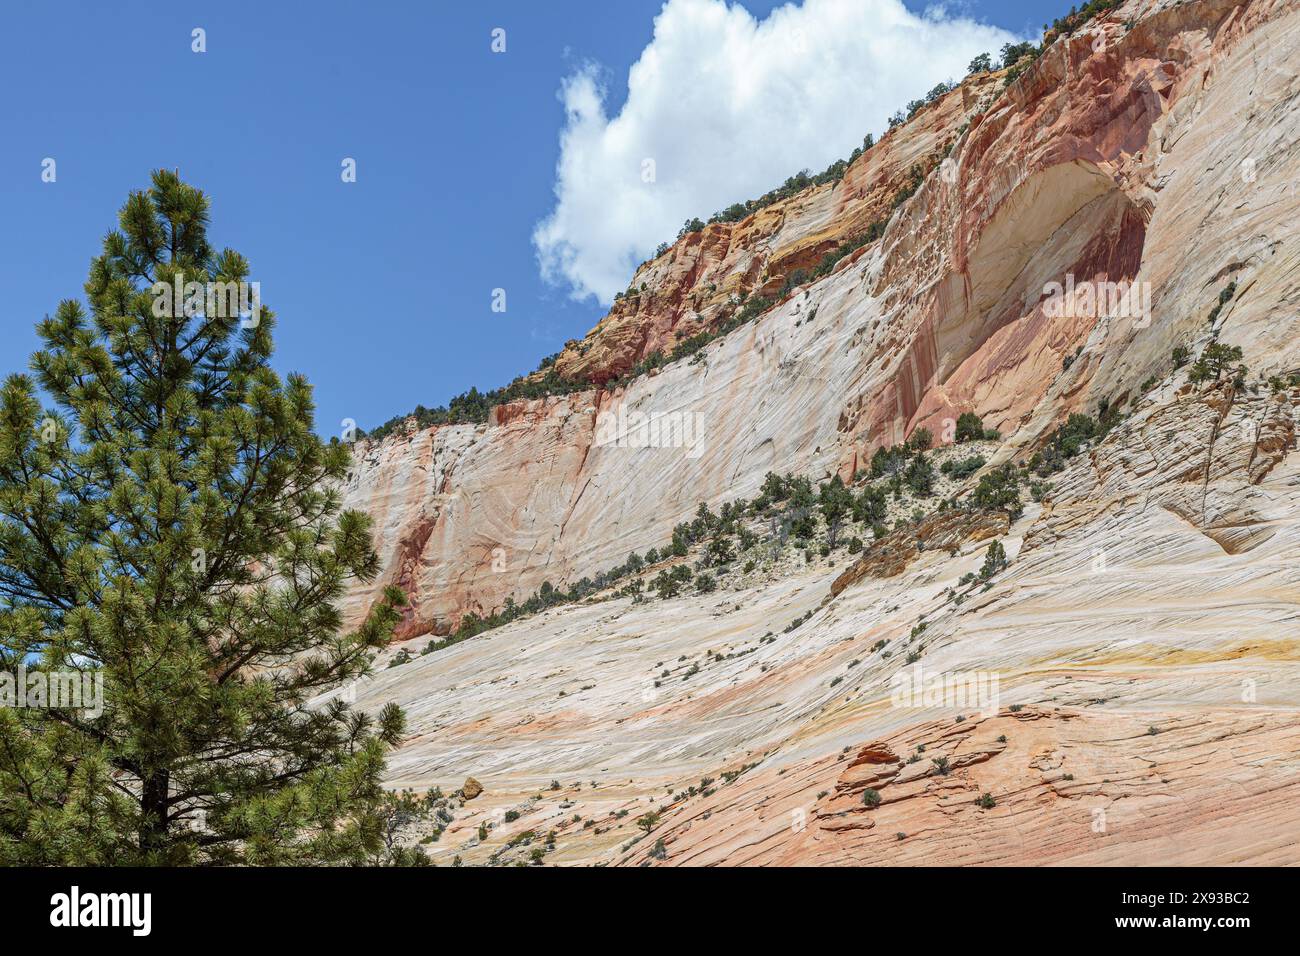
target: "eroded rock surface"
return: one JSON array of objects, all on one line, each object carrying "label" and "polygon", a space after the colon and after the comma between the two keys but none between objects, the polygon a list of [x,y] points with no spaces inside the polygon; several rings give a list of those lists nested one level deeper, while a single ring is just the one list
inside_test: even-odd
[{"label": "eroded rock surface", "polygon": [[[1011,563],[986,583],[960,584],[984,561],[984,541],[923,551],[892,577],[863,576],[830,593],[839,571],[825,561],[747,589],[645,602],[608,598],[546,612],[385,671],[355,689],[364,709],[396,699],[408,712],[411,736],[390,762],[395,786],[445,785],[473,772],[486,791],[459,812],[434,852],[471,863],[522,858],[527,846],[505,847],[526,832],[557,834],[548,862],[640,865],[916,863],[1300,863],[1300,646],[1290,626],[1300,611],[1300,460],[1292,441],[1265,472],[1251,472],[1260,439],[1250,428],[1227,427],[1201,457],[1211,469],[1147,469],[1134,450],[1144,446],[1165,462],[1177,460],[1179,429],[1154,428],[1152,422],[1191,422],[1221,401],[1223,389],[1205,389],[1135,416],[1059,474],[1053,499],[1030,507],[1001,537]],[[1235,528],[1252,546],[1230,549],[1168,505],[1194,489],[1197,499],[1249,501],[1250,512]],[[1231,408],[1288,426],[1292,401],[1284,395],[1234,398]],[[1111,495],[1095,497],[1095,475],[1130,474]],[[639,837],[636,820],[660,814],[648,836]]]},{"label": "eroded rock surface", "polygon": [[[1103,400],[1132,414],[1048,481],[1052,487],[1011,525],[933,527],[936,547],[919,546],[915,529],[882,539],[847,571],[843,551],[739,588],[665,600],[601,599],[545,612],[384,671],[353,689],[364,709],[395,700],[408,710],[411,737],[390,761],[393,785],[453,787],[472,774],[485,790],[460,810],[433,852],[472,863],[517,858],[512,838],[555,831],[549,862],[591,864],[1300,863],[1300,456],[1295,455],[1295,391],[1261,382],[1300,368],[1300,77],[1300,9],[1285,0],[1133,0],[1051,47],[1002,93],[1000,74],[969,82],[860,157],[840,184],[811,190],[739,222],[688,236],[633,277],[637,292],[559,360],[563,372],[608,382],[650,352],[729,315],[731,293],[767,294],[883,214],[891,217],[882,237],[700,354],[622,386],[502,407],[485,426],[442,426],[359,448],[346,499],[375,516],[384,573],[347,606],[359,615],[383,583],[399,583],[412,598],[400,637],[448,632],[466,611],[487,612],[550,581],[562,586],[665,542],[698,505],[755,496],[767,471],[849,478],[880,448],[925,427],[946,443],[956,414],[972,410],[1003,437],[992,465],[1025,460],[1072,411],[1095,413]],[[1150,315],[1054,313],[1043,289],[1064,279],[1150,283]],[[695,415],[702,439],[686,448],[598,442],[601,414]],[[1170,359],[1176,346],[1197,354],[1212,341],[1242,348],[1245,382],[1191,385]],[[898,686],[925,676],[997,679],[995,701],[899,703]],[[1010,566],[972,586],[990,536],[1004,542]],[[917,192],[891,212],[892,198],[914,164],[929,170]]]},{"label": "eroded rock surface", "polygon": [[[1300,10],[1281,0],[1194,0],[1180,4],[1133,1],[1045,51],[1036,65],[999,94],[1000,75],[973,80],[889,135],[852,165],[841,184],[808,191],[741,222],[690,235],[635,276],[648,286],[633,314],[622,302],[566,362],[590,375],[592,362],[614,374],[682,324],[698,326],[683,301],[763,288],[758,280],[856,233],[883,214],[913,165],[935,164],[916,193],[894,212],[883,237],[840,262],[835,271],[707,349],[701,362],[681,361],[615,391],[593,391],[502,407],[485,426],[442,426],[359,449],[347,501],[376,515],[385,573],[373,587],[356,592],[349,611],[358,615],[385,582],[401,583],[413,600],[404,636],[446,632],[469,610],[487,614],[512,594],[520,601],[547,579],[559,586],[616,565],[631,551],[660,545],[697,504],[753,495],[767,470],[850,475],[876,449],[927,425],[942,440],[957,412],[973,410],[1007,437],[1007,454],[1025,452],[1070,412],[1131,401],[1151,377],[1167,375],[1174,346],[1202,347],[1211,337],[1242,348],[1251,373],[1272,374],[1300,367],[1295,323],[1300,302],[1300,257],[1294,224],[1300,216],[1300,107]],[[1150,282],[1152,316],[1049,317],[1043,289],[1070,274],[1078,280]],[[691,416],[702,437],[690,446],[642,448],[596,442],[600,413]],[[685,264],[703,245],[726,245],[708,267]],[[1237,293],[1211,327],[1206,318],[1230,280]]]}]

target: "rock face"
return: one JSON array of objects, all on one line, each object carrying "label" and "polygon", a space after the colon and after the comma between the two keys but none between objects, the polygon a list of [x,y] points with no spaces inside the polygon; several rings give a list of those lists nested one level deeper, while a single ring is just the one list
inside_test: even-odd
[{"label": "rock face", "polygon": [[733,297],[752,295],[778,296],[787,275],[816,267],[825,254],[867,232],[873,222],[889,219],[896,196],[911,182],[914,169],[923,173],[935,168],[958,139],[960,129],[996,96],[1004,76],[1003,71],[974,76],[952,92],[920,111],[906,127],[893,131],[851,165],[841,182],[810,189],[767,207],[737,223],[717,222],[684,237],[663,255],[643,264],[632,278],[628,292],[581,342],[568,343],[555,364],[564,377],[603,384],[627,371],[656,349],[668,355],[679,340],[709,327],[734,311]]},{"label": "rock face", "polygon": [[[1300,368],[1300,77],[1300,8],[1286,0],[1133,0],[1050,47],[1005,90],[1001,73],[973,79],[882,140],[850,167],[844,179],[685,238],[634,276],[636,292],[556,362],[561,373],[608,383],[649,353],[730,315],[732,293],[775,294],[787,277],[889,215],[883,236],[697,355],[621,386],[498,407],[487,425],[439,427],[358,447],[346,502],[374,514],[384,572],[345,609],[358,616],[388,582],[411,597],[400,637],[448,632],[466,611],[488,612],[549,582],[569,584],[666,542],[697,505],[755,496],[767,471],[849,478],[880,448],[925,427],[947,443],[959,412],[973,411],[1003,436],[992,464],[1026,459],[1071,412],[1124,407],[1128,420],[1049,479],[1051,488],[1013,524],[956,511],[876,542],[850,570],[816,559],[785,576],[699,597],[636,602],[620,597],[551,610],[379,674],[357,690],[363,708],[395,700],[406,707],[413,735],[391,760],[394,786],[448,786],[472,772],[488,790],[451,824],[437,850],[479,863],[516,832],[556,830],[559,863],[1300,863],[1300,649],[1291,633],[1300,591],[1300,456],[1295,453],[1295,392],[1258,381]],[[898,686],[924,674],[996,677],[995,699],[899,705]],[[1170,358],[1176,346],[1196,355],[1211,341],[1242,348],[1245,381],[1192,386]],[[1002,537],[1011,565],[958,602],[950,589],[979,568],[987,538]],[[1088,290],[1130,280],[1149,297],[1150,309],[1088,308]],[[474,831],[508,808],[521,816],[480,847]],[[638,844],[632,820],[654,808],[662,822]],[[914,165],[927,173],[914,195],[890,209]],[[1074,289],[1067,308],[1046,292],[1052,282]]]},{"label": "rock face", "polygon": [[1043,517],[1026,540],[1026,549],[1077,536],[1123,505],[1136,501],[1165,510],[1196,528],[1232,555],[1248,551],[1267,540],[1273,532],[1260,512],[1255,509],[1253,489],[1295,448],[1295,423],[1292,416],[1292,399],[1285,394],[1263,395],[1239,394],[1231,385],[1224,383],[1199,392],[1189,386],[1168,402],[1152,402],[1138,412],[1115,437],[1076,462],[1056,479]]},{"label": "rock face", "polygon": [[831,594],[836,597],[847,587],[867,577],[891,577],[901,573],[926,549],[955,551],[965,543],[990,539],[1006,533],[1010,524],[1005,513],[970,513],[956,509],[936,513],[914,527],[901,528],[869,546],[866,553],[831,583]]},{"label": "rock face", "polygon": [[[447,632],[467,611],[490,612],[512,594],[520,601],[547,579],[559,585],[619,564],[629,553],[660,545],[697,504],[753,493],[767,470],[850,474],[876,446],[900,440],[921,424],[943,437],[956,413],[972,409],[1008,437],[1008,453],[1028,448],[1070,411],[1130,401],[1149,377],[1167,374],[1174,346],[1200,347],[1211,334],[1243,349],[1250,370],[1270,374],[1300,366],[1295,329],[1300,283],[1294,222],[1300,212],[1295,63],[1300,53],[1296,9],[1283,1],[1196,0],[1182,3],[1131,3],[1048,48],[1033,67],[999,94],[999,76],[968,83],[866,152],[837,186],[810,190],[734,225],[716,225],[689,237],[637,273],[638,305],[621,303],[563,362],[571,374],[614,375],[702,314],[712,321],[707,296],[760,288],[881,216],[912,166],[933,163],[952,142],[951,154],[892,215],[884,236],[752,323],[710,346],[701,362],[682,361],[615,391],[594,391],[501,407],[486,426],[442,426],[360,449],[346,498],[376,516],[385,573],[373,587],[356,592],[349,611],[359,614],[385,582],[400,583],[413,600],[402,636]],[[1150,283],[1151,316],[1050,315],[1044,286],[1067,278]],[[689,416],[701,436],[690,448],[596,442],[600,415]],[[1237,293],[1211,327],[1206,318],[1230,280]]]},{"label": "rock face", "polygon": [[[668,864],[833,865],[851,862],[896,865],[1198,865],[1250,862],[1295,863],[1298,850],[1292,837],[1271,829],[1294,819],[1286,804],[1300,789],[1293,769],[1280,781],[1274,779],[1278,748],[1300,744],[1300,724],[1294,718],[1218,713],[1208,716],[1158,715],[1158,734],[1149,734],[1149,715],[1104,716],[1085,712],[1026,709],[1019,712],[921,723],[886,742],[875,742],[840,758],[792,767],[777,780],[770,774],[739,779],[733,793],[698,802],[690,816],[660,830]],[[647,858],[647,846],[620,858],[621,864],[638,863]],[[868,807],[862,797],[868,789],[876,790],[880,804]],[[724,818],[703,827],[698,822],[712,810]],[[940,773],[929,754],[949,760],[948,771]],[[928,748],[919,762],[906,763],[921,744]]]},{"label": "rock face", "polygon": [[[1269,429],[1221,428],[1194,468],[1149,467],[1138,450],[1165,464],[1180,461],[1182,435],[1229,396],[1209,387],[1138,413],[1055,477],[1051,500],[1028,508],[1002,538],[1010,565],[957,602],[950,591],[983,563],[982,542],[949,552],[927,548],[895,576],[862,578],[830,595],[834,570],[824,561],[749,588],[640,604],[620,597],[551,610],[378,674],[357,688],[357,704],[368,710],[396,700],[408,713],[410,738],[390,759],[393,786],[441,786],[472,771],[488,789],[452,822],[434,854],[480,864],[507,849],[525,831],[557,833],[553,862],[640,865],[1082,863],[1111,865],[1300,862],[1300,646],[1291,627],[1300,597],[1300,453],[1268,436],[1290,434],[1296,416],[1291,397],[1234,396],[1229,414],[1274,423]],[[1237,501],[1240,511],[1228,521],[1211,507],[1187,517],[1169,505]],[[636,818],[659,812],[659,825],[637,843]],[[1236,547],[1225,547],[1213,535],[1230,528]],[[1272,467],[1253,466],[1267,447]]]}]

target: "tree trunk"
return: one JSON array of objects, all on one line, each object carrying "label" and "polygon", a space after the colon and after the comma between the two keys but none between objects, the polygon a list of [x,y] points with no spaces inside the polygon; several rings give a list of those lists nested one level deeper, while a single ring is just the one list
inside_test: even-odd
[{"label": "tree trunk", "polygon": [[140,849],[146,853],[161,850],[165,844],[168,828],[169,771],[158,771],[144,779],[142,786],[141,805],[143,816],[140,832]]}]

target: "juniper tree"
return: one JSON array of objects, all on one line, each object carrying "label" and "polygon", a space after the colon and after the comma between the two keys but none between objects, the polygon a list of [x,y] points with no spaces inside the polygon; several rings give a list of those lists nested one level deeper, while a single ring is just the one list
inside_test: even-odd
[{"label": "juniper tree", "polygon": [[928,497],[933,494],[934,470],[932,465],[922,452],[918,451],[916,455],[910,462],[904,472],[904,480],[914,493],[920,497]]},{"label": "juniper tree", "polygon": [[987,550],[985,560],[981,568],[980,577],[986,580],[1005,568],[1007,564],[1007,557],[1003,546],[1000,541],[994,540]]},{"label": "juniper tree", "polygon": [[852,507],[853,520],[865,524],[874,524],[884,520],[887,516],[887,494],[884,489],[867,483],[861,490],[860,494],[854,499]]},{"label": "juniper tree", "polygon": [[984,428],[981,420],[974,412],[963,412],[958,417],[956,421],[955,441],[959,443],[981,440],[984,436]]},{"label": "juniper tree", "polygon": [[835,475],[830,481],[822,485],[819,490],[819,506],[827,526],[827,544],[833,550],[836,546],[837,538],[845,517],[853,507],[854,501],[852,494],[844,484],[839,475]]},{"label": "juniper tree", "polygon": [[32,376],[11,375],[0,390],[0,649],[5,667],[92,671],[104,677],[104,710],[0,709],[0,862],[44,864],[363,863],[383,845],[380,778],[386,748],[402,734],[402,713],[393,705],[374,718],[319,695],[367,673],[373,652],[388,642],[403,596],[388,588],[355,628],[345,631],[338,603],[350,581],[370,581],[379,570],[365,516],[342,508],[335,482],[346,473],[348,447],[315,436],[312,389],[301,375],[280,376],[270,368],[274,314],[259,305],[243,317],[201,295],[166,303],[165,286],[247,282],[250,266],[239,253],[208,244],[209,199],[171,172],[155,172],[150,189],[130,194],[83,287],[89,307],[68,299],[37,327],[44,346],[31,357]]}]

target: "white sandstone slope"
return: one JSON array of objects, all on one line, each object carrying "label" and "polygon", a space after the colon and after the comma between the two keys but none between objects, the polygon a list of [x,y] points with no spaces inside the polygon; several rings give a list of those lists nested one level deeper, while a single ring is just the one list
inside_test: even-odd
[{"label": "white sandstone slope", "polygon": [[[436,859],[523,858],[524,848],[501,849],[524,831],[558,833],[553,862],[642,862],[653,841],[634,843],[634,819],[656,809],[668,863],[1112,863],[1300,862],[1300,644],[1293,633],[1300,608],[1300,458],[1294,451],[1293,396],[1244,396],[1221,386],[1150,404],[1056,477],[1057,490],[1044,506],[1031,506],[1004,539],[1011,567],[958,603],[945,593],[984,559],[983,541],[955,556],[931,550],[896,578],[867,578],[830,597],[836,569],[822,561],[740,589],[638,604],[620,597],[552,610],[385,671],[358,687],[358,704],[369,709],[394,699],[408,711],[411,736],[390,762],[393,785],[453,788],[472,774],[487,790],[464,806],[434,849]],[[894,677],[994,675],[998,698],[957,706],[900,706]],[[883,797],[875,810],[862,803],[868,785]],[[931,760],[947,755],[953,771],[937,775]],[[712,793],[682,795],[712,777]],[[812,616],[788,634],[785,625],[810,611]],[[482,821],[491,827],[483,845],[475,832]],[[975,804],[985,792],[996,802],[989,810]]]}]

